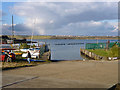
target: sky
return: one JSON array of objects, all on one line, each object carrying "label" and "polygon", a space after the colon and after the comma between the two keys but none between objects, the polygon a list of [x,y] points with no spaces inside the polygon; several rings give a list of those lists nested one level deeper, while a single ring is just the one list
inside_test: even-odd
[{"label": "sky", "polygon": [[117,36],[118,34],[118,3],[116,2],[2,2],[2,34],[9,35],[11,35],[12,29],[11,31],[12,15],[14,16],[14,25],[15,35],[32,35],[32,33],[35,35],[65,35],[84,36]]}]

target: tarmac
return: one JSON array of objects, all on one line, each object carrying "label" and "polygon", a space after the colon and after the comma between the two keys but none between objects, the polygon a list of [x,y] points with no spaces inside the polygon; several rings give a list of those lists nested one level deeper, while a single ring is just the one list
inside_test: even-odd
[{"label": "tarmac", "polygon": [[118,61],[98,61],[90,60],[88,61],[67,61],[55,62],[46,64],[42,64],[37,66],[20,68],[15,69],[7,70],[2,71],[2,88],[109,88],[113,86],[114,84],[118,83]]}]

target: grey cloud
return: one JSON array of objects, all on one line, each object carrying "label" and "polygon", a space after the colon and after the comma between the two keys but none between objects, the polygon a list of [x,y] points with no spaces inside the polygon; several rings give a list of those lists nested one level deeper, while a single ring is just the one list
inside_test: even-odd
[{"label": "grey cloud", "polygon": [[[38,26],[35,26],[34,31],[34,35],[39,35],[41,31],[41,29],[46,32],[43,32],[47,35],[117,35],[117,32],[110,32],[113,31],[115,29],[112,25],[107,22],[99,22],[91,21],[89,22],[82,22],[74,23],[70,23],[62,27],[63,28],[53,29],[49,28],[49,30],[47,27],[47,29],[44,27],[39,28]],[[33,30],[33,28],[29,28],[29,26],[24,25],[20,24],[16,24],[18,25],[15,25],[15,30],[16,34],[26,34],[31,35]],[[11,32],[11,26],[7,25],[4,25],[3,28],[3,32],[6,33],[6,29],[10,34]]]},{"label": "grey cloud", "polygon": [[[18,33],[25,34],[29,34],[30,36],[31,32],[31,28],[30,28],[23,24],[17,24],[13,26],[15,27],[14,28],[15,34],[20,34]],[[5,34],[11,35],[12,33],[12,26],[7,24],[6,25],[2,25],[2,33]]]},{"label": "grey cloud", "polygon": [[[15,27],[16,32],[23,32],[27,34],[28,31],[30,31],[29,34],[31,33],[32,29],[33,26],[29,26],[26,24],[32,24],[31,19],[39,18],[37,19],[39,20],[35,25],[36,28],[34,33],[37,34],[41,34],[41,33],[45,34],[58,35],[80,35],[87,35],[88,31],[90,35],[91,34],[98,34],[100,33],[105,35],[106,34],[111,30],[115,29],[111,25],[107,23],[103,23],[100,25],[95,25],[95,26],[91,24],[91,21],[96,21],[98,22],[104,20],[112,20],[117,19],[117,3],[112,3],[114,2],[108,3],[86,3],[72,3],[74,2],[64,3],[32,3],[28,2],[30,3],[18,3],[12,8],[15,14],[21,17],[25,17],[26,18],[24,24],[17,24]],[[71,25],[70,27],[70,23],[72,23]]]}]

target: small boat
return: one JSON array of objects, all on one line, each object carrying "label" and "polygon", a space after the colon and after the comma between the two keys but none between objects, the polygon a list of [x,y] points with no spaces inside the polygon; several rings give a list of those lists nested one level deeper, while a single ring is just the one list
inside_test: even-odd
[{"label": "small boat", "polygon": [[[42,47],[36,47],[32,48],[29,48],[28,51],[30,52],[31,56],[31,58],[40,58],[44,52],[44,48]],[[25,57],[27,57],[27,53],[23,53],[22,56],[23,57],[27,58]]]},{"label": "small boat", "polygon": [[19,52],[15,52],[15,55],[21,55],[23,54]]},{"label": "small boat", "polygon": [[[30,61],[39,62],[47,62],[43,60],[38,60],[30,59]],[[28,60],[26,59],[20,59],[26,61]]]},{"label": "small boat", "polygon": [[19,49],[21,50],[19,51],[26,52],[30,49],[27,49],[23,48],[25,49]]}]

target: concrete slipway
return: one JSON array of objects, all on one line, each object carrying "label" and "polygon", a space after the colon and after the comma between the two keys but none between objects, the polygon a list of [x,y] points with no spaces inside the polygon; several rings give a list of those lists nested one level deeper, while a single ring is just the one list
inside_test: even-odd
[{"label": "concrete slipway", "polygon": [[118,61],[96,61],[93,60],[89,61],[67,61],[55,62],[47,64],[44,64],[36,66],[30,67],[20,68],[16,69],[8,70],[3,71],[3,87],[6,88],[108,88],[112,86],[118,82]]}]

